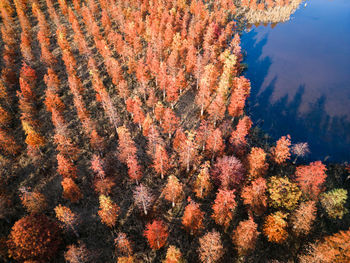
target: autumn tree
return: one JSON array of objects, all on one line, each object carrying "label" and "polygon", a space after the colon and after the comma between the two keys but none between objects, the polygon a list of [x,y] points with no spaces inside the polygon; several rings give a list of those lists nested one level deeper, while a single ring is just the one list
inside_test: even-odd
[{"label": "autumn tree", "polygon": [[36,191],[30,191],[30,189],[25,187],[22,187],[19,189],[21,193],[20,198],[23,205],[27,210],[29,213],[36,214],[44,211],[47,207],[46,197],[41,193]]},{"label": "autumn tree", "polygon": [[238,188],[241,182],[243,181],[244,177],[244,169],[242,164],[240,160],[233,156],[224,156],[222,157],[217,159],[217,160],[211,172],[214,177],[218,179],[222,188],[227,189]]},{"label": "autumn tree", "polygon": [[80,242],[76,246],[75,244],[67,246],[67,250],[68,249],[64,254],[64,257],[67,262],[72,263],[84,263],[91,262],[92,256],[91,252],[89,252],[89,251],[84,243]]},{"label": "autumn tree", "polygon": [[292,230],[297,236],[308,235],[311,229],[312,225],[316,218],[316,212],[317,210],[315,201],[308,201],[300,204],[300,206],[294,211],[292,215],[291,220],[292,226],[293,224]]},{"label": "autumn tree", "polygon": [[174,131],[175,133],[175,131],[179,125],[180,122],[178,117],[175,114],[173,110],[169,108],[165,108],[162,118],[162,121],[160,125],[163,130],[163,132],[169,134],[169,139]]},{"label": "autumn tree", "polygon": [[125,233],[118,233],[118,234],[117,238],[113,241],[115,242],[115,247],[116,255],[132,255],[132,250],[131,243],[127,237]]},{"label": "autumn tree", "polygon": [[7,243],[9,255],[12,258],[19,261],[32,260],[47,261],[55,257],[56,253],[58,250],[61,242],[61,238],[59,228],[57,224],[49,219],[44,214],[32,214],[22,218],[16,222],[13,226]]},{"label": "autumn tree", "polygon": [[77,238],[79,235],[76,229],[79,221],[78,216],[67,207],[60,204],[57,206],[56,206],[54,210],[56,214],[57,219],[62,222],[64,227],[73,231]]},{"label": "autumn tree", "polygon": [[243,115],[243,111],[245,104],[245,102],[250,93],[250,81],[243,76],[239,77],[235,77],[233,81],[233,91],[231,95],[230,103],[228,107],[228,112],[230,116],[234,117],[238,117],[242,115]]},{"label": "autumn tree", "polygon": [[204,226],[203,227],[204,212],[201,211],[199,206],[200,205],[195,202],[191,200],[191,198],[188,199],[189,203],[185,208],[185,210],[182,219],[182,223],[187,231],[189,231],[191,235],[195,234],[201,230],[202,230]]},{"label": "autumn tree", "polygon": [[300,188],[305,196],[313,200],[317,200],[319,195],[322,190],[322,186],[327,176],[326,173],[326,167],[321,161],[317,161],[311,163],[307,165],[300,166],[296,168],[296,180]]},{"label": "autumn tree", "polygon": [[334,189],[325,193],[321,194],[320,199],[321,204],[323,208],[326,212],[329,217],[333,219],[338,219],[336,218],[342,219],[344,215],[348,212],[347,208],[345,208],[345,205],[347,201],[348,195],[348,191],[344,189],[340,188],[336,189]]},{"label": "autumn tree", "polygon": [[82,198],[82,194],[78,186],[77,185],[71,178],[67,177],[65,179],[64,177],[61,183],[61,184],[63,188],[63,198],[70,200],[72,203],[76,203],[77,202]]},{"label": "autumn tree", "polygon": [[216,154],[219,155],[222,153],[225,147],[224,141],[223,140],[223,136],[220,128],[217,128],[211,132],[208,136],[208,137],[206,141],[206,150],[212,153],[212,160]]},{"label": "autumn tree", "polygon": [[146,224],[146,230],[144,231],[144,235],[147,239],[151,248],[155,250],[157,250],[164,246],[167,241],[168,237],[168,232],[167,227],[163,221],[159,220],[155,220],[151,223]]},{"label": "autumn tree", "polygon": [[114,203],[110,197],[104,195],[100,195],[99,197],[100,209],[98,210],[98,214],[100,217],[102,222],[108,226],[110,227],[114,227],[116,223],[119,213],[120,209],[118,205]]},{"label": "autumn tree", "polygon": [[199,239],[199,242],[200,246],[198,250],[201,262],[206,263],[212,263],[219,262],[224,253],[224,248],[221,240],[220,233],[216,231],[211,231]]},{"label": "autumn tree", "polygon": [[290,148],[291,144],[290,135],[286,135],[288,136],[283,136],[277,141],[276,146],[271,148],[271,152],[273,160],[278,164],[282,164],[282,163],[286,162],[286,160],[290,159],[291,154],[290,152]]},{"label": "autumn tree", "polygon": [[151,193],[148,187],[147,187],[142,184],[141,183],[138,187],[137,185],[133,193],[134,201],[136,205],[137,206],[144,211],[145,215],[147,215],[148,210],[152,204],[154,199],[154,197]]},{"label": "autumn tree", "polygon": [[252,217],[251,216],[248,220],[242,221],[241,221],[237,227],[233,232],[232,240],[236,247],[239,255],[244,255],[248,253],[250,251],[254,250],[257,239],[260,233],[257,230],[257,225],[254,221]]},{"label": "autumn tree", "polygon": [[272,176],[269,180],[267,190],[269,194],[269,198],[271,205],[276,208],[281,208],[281,207],[286,209],[291,210],[295,209],[298,204],[299,200],[301,196],[301,192],[297,185],[293,183],[286,177],[280,177]]},{"label": "autumn tree", "polygon": [[293,145],[291,149],[293,154],[296,156],[293,162],[293,164],[295,164],[297,160],[298,157],[303,157],[310,153],[309,147],[308,143],[304,142],[306,143],[298,143]]},{"label": "autumn tree", "polygon": [[161,179],[165,178],[164,177],[164,173],[167,173],[171,165],[170,166],[170,161],[168,155],[168,154],[164,146],[160,144],[157,144],[154,157],[153,166],[157,173],[161,175]]},{"label": "autumn tree", "polygon": [[210,162],[208,161],[203,164],[202,164],[198,175],[197,176],[193,186],[193,190],[195,193],[196,197],[203,199],[204,198],[208,195],[212,188],[212,186],[210,178],[210,171],[209,173],[210,166]]},{"label": "autumn tree", "polygon": [[267,199],[266,192],[267,186],[266,181],[265,179],[260,177],[252,182],[250,185],[246,185],[242,190],[241,195],[244,204],[249,206],[257,215],[262,215],[266,209],[267,207]]},{"label": "autumn tree", "polygon": [[168,201],[172,202],[172,207],[174,207],[176,202],[180,201],[183,197],[183,185],[174,175],[170,175],[168,178],[167,183],[163,190],[164,196],[164,198]]},{"label": "autumn tree", "polygon": [[286,214],[279,211],[269,215],[265,220],[265,222],[263,228],[263,232],[270,242],[281,243],[282,243],[286,240],[288,236],[287,227],[287,222],[285,219],[287,218],[287,214]]},{"label": "autumn tree", "polygon": [[266,161],[266,152],[261,148],[256,147],[252,147],[250,152],[247,158],[248,160],[248,171],[250,178],[255,178],[261,176],[265,174],[268,167],[268,163]]},{"label": "autumn tree", "polygon": [[[198,162],[198,157],[199,159],[198,152],[198,146],[195,141],[194,138],[195,138],[195,134],[193,132],[189,131],[188,133],[187,131],[187,136],[184,137],[184,140],[178,141],[178,147],[173,146],[176,148],[179,155],[179,159],[181,166],[181,167],[186,168],[186,172],[190,171],[191,164],[192,165]],[[174,144],[177,142],[174,138]]]},{"label": "autumn tree", "polygon": [[212,217],[218,225],[222,225],[226,229],[228,228],[233,217],[237,204],[235,200],[235,197],[234,190],[231,190],[219,189],[218,194],[217,192],[216,198],[212,207],[213,211]]},{"label": "autumn tree", "polygon": [[162,261],[162,263],[180,263],[184,262],[183,260],[181,250],[176,247],[172,245],[168,247],[165,260]]},{"label": "autumn tree", "polygon": [[230,143],[237,147],[238,146],[247,144],[246,137],[249,133],[250,129],[252,125],[252,121],[251,120],[248,116],[244,116],[243,118],[239,120],[237,125],[233,131],[232,131],[230,139]]}]

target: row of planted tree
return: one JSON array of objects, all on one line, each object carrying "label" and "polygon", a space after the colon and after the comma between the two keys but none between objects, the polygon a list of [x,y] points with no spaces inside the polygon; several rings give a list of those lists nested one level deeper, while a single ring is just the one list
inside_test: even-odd
[{"label": "row of planted tree", "polygon": [[[344,231],[331,235],[322,224],[328,220],[340,221],[346,213],[347,189],[327,189],[327,167],[319,161],[297,167],[289,161],[292,153],[298,158],[304,156],[308,150],[306,143],[292,145],[289,135],[279,139],[274,147],[252,144],[252,121],[243,111],[250,92],[250,82],[242,75],[240,40],[233,18],[238,7],[252,5],[249,1],[165,1],[157,0],[123,1],[101,0],[74,1],[0,0],[2,46],[0,142],[3,175],[1,179],[0,212],[9,236],[2,235],[2,244],[6,246],[1,257],[30,262],[42,262],[66,260],[70,262],[179,262],[262,261],[298,258],[300,262],[347,262],[350,258],[350,231]],[[288,1],[267,1],[267,6],[286,5]],[[20,210],[16,195],[29,215]],[[60,197],[46,190],[59,191]],[[280,249],[285,249],[288,254],[279,254]],[[86,227],[91,221],[95,228]],[[114,245],[104,246],[114,240]]]}]

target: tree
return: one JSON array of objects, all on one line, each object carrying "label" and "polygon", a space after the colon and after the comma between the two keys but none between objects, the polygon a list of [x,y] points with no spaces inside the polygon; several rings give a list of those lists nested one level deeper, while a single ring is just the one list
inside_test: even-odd
[{"label": "tree", "polygon": [[175,114],[173,110],[169,108],[165,108],[164,113],[162,119],[161,126],[163,130],[163,132],[169,134],[169,139],[174,131],[175,133],[175,131],[179,125],[179,119]]},{"label": "tree", "polygon": [[315,201],[308,201],[300,204],[300,206],[296,209],[292,215],[291,219],[292,225],[293,225],[292,230],[297,236],[308,235],[311,229],[313,223],[316,217],[316,212],[317,210]]},{"label": "tree", "polygon": [[252,125],[252,121],[251,120],[248,116],[244,116],[243,118],[239,120],[235,130],[232,131],[230,139],[230,143],[234,145],[235,146],[245,145],[247,143],[246,138],[246,137],[249,133],[249,131]]},{"label": "tree", "polygon": [[52,259],[56,254],[61,243],[61,238],[59,228],[57,224],[49,219],[44,214],[32,214],[22,218],[15,223],[12,228],[7,243],[9,255],[12,258],[19,261],[32,260],[46,261]]},{"label": "tree", "polygon": [[204,198],[209,194],[212,188],[211,182],[210,179],[210,172],[209,174],[210,162],[208,161],[201,165],[200,171],[194,183],[193,190],[195,193],[196,197],[203,199]]},{"label": "tree", "polygon": [[210,120],[213,122],[214,126],[216,125],[216,122],[221,120],[224,118],[226,109],[225,102],[225,100],[222,94],[218,93],[220,94],[217,94],[209,106],[207,112],[208,110]]},{"label": "tree", "polygon": [[292,153],[297,156],[296,157],[293,162],[293,164],[295,164],[297,160],[298,157],[303,157],[309,153],[310,153],[309,147],[308,143],[304,142],[306,143],[298,143],[293,145],[292,148]]},{"label": "tree", "polygon": [[157,173],[160,174],[161,174],[161,179],[165,178],[164,177],[164,173],[167,173],[168,169],[169,171],[170,165],[169,158],[166,150],[164,146],[160,144],[157,144],[155,153],[154,157],[153,166]]},{"label": "tree", "polygon": [[206,263],[212,263],[219,262],[220,258],[222,257],[224,253],[224,249],[221,240],[220,233],[216,231],[211,231],[199,239],[199,242],[200,246],[198,250],[201,262]]},{"label": "tree", "polygon": [[266,155],[265,151],[261,148],[256,147],[252,147],[250,153],[247,158],[248,160],[248,170],[250,178],[255,178],[259,176],[263,176],[268,168],[268,164],[266,161]]},{"label": "tree", "polygon": [[190,196],[188,199],[189,204],[185,207],[185,209],[184,214],[182,218],[182,223],[187,231],[189,231],[191,235],[192,235],[198,232],[204,228],[203,224],[204,214],[205,213],[200,210],[199,204],[198,204],[191,200]]},{"label": "tree", "polygon": [[316,243],[311,245],[307,255],[302,255],[298,258],[300,263],[306,263],[313,262],[317,263],[350,262],[350,230],[346,231],[341,231],[333,235],[325,237],[323,241],[319,241]]},{"label": "tree", "polygon": [[298,204],[298,202],[301,196],[301,192],[297,185],[293,183],[286,177],[279,177],[273,176],[269,178],[268,186],[268,190],[270,202],[272,207],[279,208],[284,208],[290,210],[294,210]]},{"label": "tree", "polygon": [[164,196],[165,199],[171,202],[172,202],[172,207],[174,207],[176,202],[181,200],[183,195],[183,185],[174,175],[170,175],[168,178],[167,183],[163,190]]},{"label": "tree", "polygon": [[65,179],[64,177],[61,183],[61,184],[63,188],[63,198],[70,200],[73,203],[75,203],[79,201],[83,196],[79,188],[76,184],[71,178],[67,177]]},{"label": "tree", "polygon": [[228,107],[228,112],[230,116],[234,117],[238,117],[242,115],[243,115],[243,111],[247,97],[249,96],[251,87],[250,86],[250,81],[243,76],[239,77],[235,77],[233,81],[233,91],[231,95],[230,103]]},{"label": "tree", "polygon": [[20,198],[23,205],[27,210],[29,213],[36,214],[40,213],[46,209],[47,208],[47,204],[46,199],[44,195],[38,192],[34,191],[29,191],[31,190],[25,187],[22,187],[18,190],[20,190],[21,194]]},{"label": "tree", "polygon": [[286,221],[287,214],[286,214],[279,211],[269,215],[266,219],[263,228],[263,232],[270,242],[280,243],[280,244],[284,242],[287,238],[288,237],[287,226],[288,225]]},{"label": "tree", "polygon": [[100,216],[102,223],[103,223],[110,227],[114,227],[116,223],[120,209],[119,206],[112,201],[111,198],[104,195],[100,195],[99,198],[100,208],[98,212],[99,217]]},{"label": "tree", "polygon": [[207,139],[206,142],[206,150],[212,153],[212,159],[214,158],[215,154],[219,154],[220,155],[223,151],[225,147],[225,145],[223,141],[221,129],[220,128],[216,128],[214,131],[209,134]]},{"label": "tree", "polygon": [[260,233],[257,230],[257,225],[254,221],[252,217],[249,217],[249,219],[244,221],[241,221],[233,233],[232,239],[238,251],[239,256],[240,255],[244,255],[255,248],[255,245],[258,237]]},{"label": "tree", "polygon": [[77,169],[76,167],[71,160],[67,159],[64,155],[60,154],[57,154],[57,158],[58,168],[57,166],[58,173],[64,177],[72,178],[73,179],[77,178]]},{"label": "tree", "polygon": [[271,152],[273,160],[278,164],[282,164],[283,163],[287,160],[290,159],[291,154],[290,151],[291,142],[290,139],[290,135],[286,135],[288,136],[283,136],[277,141],[276,146],[271,148]]},{"label": "tree", "polygon": [[244,173],[244,169],[242,164],[240,160],[233,156],[224,156],[222,157],[217,159],[217,160],[211,172],[214,177],[215,178],[219,180],[221,187],[225,189],[238,188],[240,184],[243,180]]},{"label": "tree", "polygon": [[79,220],[77,215],[74,213],[67,207],[60,204],[57,206],[56,206],[54,210],[56,214],[57,219],[63,223],[64,227],[68,228],[66,229],[71,229],[78,238],[79,236],[79,235],[76,229],[77,225]]},{"label": "tree", "polygon": [[165,260],[162,261],[162,263],[180,263],[184,262],[182,258],[182,254],[180,250],[176,247],[172,245],[168,247]]},{"label": "tree", "polygon": [[86,246],[81,242],[80,241],[78,245],[75,245],[75,244],[67,246],[68,250],[64,253],[65,260],[69,262],[70,263],[82,263],[91,262],[91,256],[92,256]]},{"label": "tree", "polygon": [[168,237],[168,234],[167,227],[162,220],[155,220],[151,223],[146,224],[146,230],[144,231],[144,235],[147,239],[152,249],[157,250],[164,246],[167,241]]},{"label": "tree", "polygon": [[237,204],[235,200],[235,197],[234,190],[231,190],[219,189],[218,194],[217,192],[216,198],[212,207],[213,211],[212,217],[215,221],[217,224],[222,225],[226,229],[228,228],[233,217]]},{"label": "tree", "polygon": [[252,181],[251,185],[248,185],[244,187],[242,191],[241,196],[245,205],[249,205],[252,210],[258,215],[262,215],[266,209],[267,207],[267,202],[266,191],[267,187],[265,179],[260,177],[253,181]]},{"label": "tree", "polygon": [[326,212],[329,217],[333,219],[338,219],[336,218],[342,219],[343,217],[348,211],[344,206],[346,204],[348,196],[347,195],[347,190],[340,188],[338,189],[334,189],[325,193],[321,194],[320,201],[323,208]]},{"label": "tree", "polygon": [[321,161],[317,161],[311,163],[307,165],[300,166],[296,168],[296,180],[300,188],[305,196],[313,200],[317,200],[319,195],[322,190],[322,186],[327,176],[326,173],[326,167]]},{"label": "tree", "polygon": [[[198,145],[195,143],[194,138],[195,134],[189,131],[185,137],[185,140],[179,142],[178,152],[181,166],[184,168],[186,167],[186,172],[190,172],[190,166],[193,164],[198,162]],[[175,143],[175,138],[174,140],[174,145]]]},{"label": "tree", "polygon": [[137,185],[133,193],[134,201],[136,205],[137,206],[144,211],[145,215],[147,215],[147,211],[151,205],[154,199],[154,197],[151,193],[148,187],[147,187],[142,184],[141,183],[138,187]]},{"label": "tree", "polygon": [[114,240],[115,244],[116,255],[128,255],[128,256],[132,255],[132,249],[131,244],[127,237],[125,233],[119,233],[116,239]]}]

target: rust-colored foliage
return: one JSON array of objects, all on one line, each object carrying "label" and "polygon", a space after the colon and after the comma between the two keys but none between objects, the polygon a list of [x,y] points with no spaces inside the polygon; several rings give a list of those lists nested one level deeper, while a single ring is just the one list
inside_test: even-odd
[{"label": "rust-colored foliage", "polygon": [[95,177],[94,182],[94,188],[95,192],[99,194],[106,195],[110,194],[116,183],[115,183],[113,178],[109,177],[99,178],[101,177]]},{"label": "rust-colored foliage", "polygon": [[104,195],[100,195],[99,198],[100,208],[98,212],[98,214],[100,217],[102,222],[108,226],[110,227],[114,227],[117,221],[118,215],[120,210],[119,206],[112,201],[111,198]]},{"label": "rust-colored foliage", "polygon": [[257,226],[258,226],[254,221],[252,217],[251,216],[248,220],[242,221],[239,224],[235,230],[234,230],[232,238],[235,245],[238,251],[239,256],[240,255],[244,255],[248,253],[249,251],[254,250],[257,239],[260,233],[260,232],[257,231]]},{"label": "rust-colored foliage", "polygon": [[63,155],[61,154],[57,154],[57,158],[58,168],[57,166],[58,173],[64,177],[73,178],[73,179],[77,178],[77,169],[75,165],[73,164],[72,160],[68,159]]},{"label": "rust-colored foliage", "polygon": [[7,243],[9,255],[14,259],[19,261],[24,260],[41,260],[48,261],[55,256],[61,242],[60,232],[57,224],[50,220],[44,214],[33,214],[22,218],[16,222],[13,226]]},{"label": "rust-colored foliage", "polygon": [[117,262],[118,263],[134,263],[135,261],[134,262],[134,258],[133,256],[129,256],[127,257],[118,257]]},{"label": "rust-colored foliage", "polygon": [[83,243],[79,242],[79,245],[71,245],[67,246],[67,250],[68,249],[64,254],[65,260],[69,262],[70,263],[82,263],[91,262],[91,255],[89,251]]},{"label": "rust-colored foliage", "polygon": [[288,225],[286,220],[287,216],[288,215],[279,211],[267,216],[267,217],[264,224],[263,231],[265,235],[271,243],[272,242],[279,243],[283,243],[287,238],[288,237],[287,226]]},{"label": "rust-colored foliage", "polygon": [[299,207],[293,212],[291,220],[292,226],[293,224],[292,230],[297,236],[306,235],[310,232],[313,223],[316,218],[316,212],[317,210],[315,201],[307,201],[309,202],[305,202],[301,203]]},{"label": "rust-colored foliage", "polygon": [[172,133],[175,132],[175,131],[179,125],[179,119],[175,114],[173,110],[169,108],[165,108],[162,118],[161,126],[163,130],[164,133],[168,133],[169,137],[171,137]]},{"label": "rust-colored foliage", "polygon": [[252,147],[251,151],[247,158],[248,160],[248,169],[249,175],[251,178],[255,178],[261,176],[265,174],[268,167],[268,163],[266,161],[266,155],[265,151],[261,148],[256,147]]},{"label": "rust-colored foliage", "polygon": [[170,167],[170,161],[166,150],[164,146],[160,144],[159,143],[156,147],[154,158],[153,166],[157,173],[160,174],[161,174],[161,179],[165,178],[164,177],[164,174],[165,172],[166,174]]},{"label": "rust-colored foliage", "polygon": [[235,188],[239,187],[240,184],[243,180],[244,173],[244,169],[242,164],[240,160],[233,156],[224,156],[222,157],[217,159],[217,160],[212,170],[212,172],[213,176],[219,180],[222,188],[228,189]]},{"label": "rust-colored foliage", "polygon": [[199,247],[198,251],[201,262],[206,263],[212,263],[219,262],[220,258],[222,257],[224,253],[224,249],[221,240],[220,233],[216,231],[213,231],[206,234],[202,237],[199,240],[200,247]]},{"label": "rust-colored foliage", "polygon": [[327,236],[324,241],[320,241],[315,244],[311,245],[311,246],[307,254],[299,257],[300,263],[308,263],[312,262],[319,263],[341,263],[350,262],[350,230],[345,231],[341,231],[331,236]]},{"label": "rust-colored foliage", "polygon": [[241,196],[245,205],[249,205],[252,210],[258,215],[262,215],[266,209],[267,205],[267,201],[266,190],[267,189],[266,180],[263,178],[259,178],[253,181],[252,181],[251,185],[248,185],[244,187],[242,191]]},{"label": "rust-colored foliage", "polygon": [[38,213],[42,212],[47,208],[47,204],[46,199],[44,195],[40,193],[35,191],[31,191],[24,187],[19,189],[21,191],[21,195],[20,198],[23,205],[27,210],[30,213]]},{"label": "rust-colored foliage", "polygon": [[224,145],[222,133],[220,128],[217,128],[208,135],[206,142],[206,150],[211,152],[214,158],[215,153],[220,155],[223,152],[225,145]]},{"label": "rust-colored foliage", "polygon": [[277,142],[275,147],[271,148],[271,152],[273,160],[278,164],[282,164],[282,163],[286,162],[286,160],[290,159],[291,154],[290,152],[290,148],[291,144],[290,135],[286,135],[288,136],[282,136]]},{"label": "rust-colored foliage", "polygon": [[295,209],[301,196],[301,192],[297,185],[293,183],[286,177],[279,177],[273,176],[269,178],[268,187],[268,191],[271,204],[273,207],[278,208],[282,207],[286,209],[291,210]]},{"label": "rust-colored foliage", "polygon": [[60,204],[57,206],[56,206],[54,210],[56,214],[57,219],[63,223],[63,225],[65,228],[73,230],[73,231],[77,237],[78,235],[78,233],[76,231],[76,227],[78,223],[78,216],[67,207]]},{"label": "rust-colored foliage", "polygon": [[165,260],[162,261],[162,263],[181,263],[183,262],[181,250],[176,247],[171,245],[171,246],[168,247]]},{"label": "rust-colored foliage", "polygon": [[13,136],[2,129],[0,127],[0,148],[8,154],[14,155],[17,154],[20,148],[19,144],[18,146]]},{"label": "rust-colored foliage", "polygon": [[251,120],[248,116],[245,116],[241,119],[240,119],[235,129],[235,130],[232,131],[230,139],[230,143],[231,143],[235,146],[243,145],[247,143],[246,138],[246,137],[249,133],[249,131],[252,125],[252,121]]},{"label": "rust-colored foliage", "polygon": [[132,255],[132,249],[131,244],[127,237],[125,233],[119,233],[117,237],[114,241],[115,243],[115,247],[116,255]]},{"label": "rust-colored foliage", "polygon": [[173,207],[175,206],[175,202],[177,202],[181,200],[183,196],[183,185],[174,175],[170,175],[168,178],[167,183],[163,190],[164,196],[165,199],[171,202]]},{"label": "rust-colored foliage", "polygon": [[141,184],[140,185],[136,187],[133,193],[134,200],[136,205],[141,209],[143,209],[144,212],[147,216],[147,211],[151,205],[154,199],[154,197],[151,193],[148,187],[145,186]]},{"label": "rust-colored foliage", "polygon": [[[179,155],[180,163],[183,168],[185,168],[188,173],[190,170],[191,165],[192,165],[198,162],[198,146],[194,140],[195,133],[191,132],[187,132],[187,136],[184,137],[184,140],[181,140],[182,135],[179,139],[179,145],[177,150]],[[175,138],[174,140],[174,145],[175,143]],[[174,147],[175,149],[175,144]]]},{"label": "rust-colored foliage", "polygon": [[319,195],[322,190],[322,186],[327,176],[326,173],[326,166],[320,161],[316,161],[304,166],[300,166],[296,168],[296,180],[300,188],[305,196],[313,200],[317,200]]},{"label": "rust-colored foliage", "polygon": [[197,197],[202,199],[206,197],[208,195],[212,188],[212,184],[211,183],[209,170],[210,166],[210,162],[208,161],[201,165],[199,174],[198,174],[193,186],[193,191],[195,192],[196,196]]},{"label": "rust-colored foliage", "polygon": [[168,232],[167,227],[162,220],[155,220],[151,223],[148,223],[144,232],[144,235],[147,239],[151,248],[155,250],[157,250],[164,246],[167,241],[168,237]]},{"label": "rust-colored foliage", "polygon": [[204,216],[204,212],[201,211],[199,206],[200,205],[195,202],[191,200],[191,198],[188,199],[189,203],[185,208],[184,214],[182,218],[182,223],[187,231],[189,231],[191,235],[195,234],[204,228],[203,222]]},{"label": "rust-colored foliage", "polygon": [[233,81],[233,91],[231,95],[231,98],[230,103],[228,107],[228,113],[233,117],[238,117],[242,115],[245,104],[245,102],[250,93],[250,81],[243,76],[239,77],[235,77]]},{"label": "rust-colored foliage", "polygon": [[235,197],[234,190],[231,190],[219,189],[218,194],[217,192],[216,198],[212,207],[213,211],[213,213],[212,217],[215,221],[218,224],[224,226],[226,230],[229,226],[234,214],[237,204],[235,200]]},{"label": "rust-colored foliage", "polygon": [[67,177],[65,179],[64,177],[61,183],[61,184],[63,188],[63,198],[70,200],[73,203],[75,203],[79,201],[83,196],[79,188],[76,184],[71,178]]}]

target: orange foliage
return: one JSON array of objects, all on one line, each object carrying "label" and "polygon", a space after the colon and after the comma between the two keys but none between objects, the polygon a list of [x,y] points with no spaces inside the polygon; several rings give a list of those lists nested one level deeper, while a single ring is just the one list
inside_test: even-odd
[{"label": "orange foliage", "polygon": [[202,165],[199,173],[194,183],[193,190],[195,192],[196,196],[197,197],[202,199],[206,197],[209,193],[211,191],[212,187],[210,180],[210,172],[209,174],[210,162],[208,161],[203,164]]},{"label": "orange foliage", "polygon": [[263,232],[270,242],[281,243],[282,243],[286,240],[288,236],[287,227],[287,223],[285,220],[287,216],[288,215],[279,211],[272,214],[271,214],[266,218],[263,229]]},{"label": "orange foliage", "polygon": [[22,203],[29,213],[35,213],[33,214],[39,213],[43,211],[47,208],[47,204],[46,199],[44,195],[38,192],[33,191],[33,192],[28,191],[25,187],[19,189],[22,193],[20,197]]},{"label": "orange foliage", "polygon": [[224,253],[224,249],[221,240],[220,233],[216,231],[213,231],[208,233],[199,239],[199,242],[200,246],[198,250],[199,252],[199,257],[202,263],[212,263],[219,262],[220,258],[222,257]]},{"label": "orange foliage", "polygon": [[161,262],[163,263],[179,263],[183,262],[182,255],[179,249],[174,246],[169,246],[167,250],[166,257],[164,261]]},{"label": "orange foliage", "polygon": [[198,204],[193,201],[189,197],[189,203],[185,208],[184,214],[182,218],[182,223],[187,231],[191,231],[190,232],[191,235],[196,233],[200,231],[204,226],[203,227],[204,212],[201,211]]},{"label": "orange foliage", "polygon": [[295,234],[299,236],[302,235],[307,235],[310,231],[313,223],[316,217],[316,212],[317,210],[315,201],[309,201],[300,204],[299,208],[294,211],[291,220],[293,227],[292,229]]},{"label": "orange foliage", "polygon": [[327,176],[326,173],[326,167],[321,161],[317,161],[304,166],[300,166],[296,168],[296,180],[302,191],[306,196],[314,200],[317,200],[319,195],[323,189],[322,188],[323,183],[324,183]]},{"label": "orange foliage", "polygon": [[218,194],[217,192],[216,198],[212,207],[213,211],[213,213],[212,217],[215,221],[218,224],[224,226],[226,230],[229,226],[234,214],[237,204],[235,200],[235,197],[234,190],[231,190],[219,189]]},{"label": "orange foliage", "polygon": [[76,245],[71,245],[67,246],[68,250],[64,253],[65,260],[69,262],[70,263],[84,263],[91,262],[91,255],[89,251],[86,247],[84,243],[83,245],[80,241],[78,246]]},{"label": "orange foliage", "polygon": [[82,194],[79,188],[71,178],[67,177],[65,179],[64,177],[61,183],[61,184],[63,188],[63,198],[70,200],[72,203],[76,203],[77,202],[82,198]]},{"label": "orange foliage", "polygon": [[252,147],[251,151],[247,158],[248,159],[249,175],[251,178],[255,178],[259,176],[263,176],[265,174],[268,167],[268,163],[266,161],[266,155],[265,151],[261,148],[256,147]]},{"label": "orange foliage", "polygon": [[243,255],[248,253],[247,252],[254,249],[258,237],[260,233],[257,230],[257,225],[254,221],[251,217],[247,220],[243,221],[242,220],[234,231],[232,236],[233,242],[237,248],[238,252],[239,255]]},{"label": "orange foliage", "polygon": [[282,164],[283,163],[287,160],[290,159],[291,154],[290,152],[290,148],[291,144],[290,135],[286,135],[288,136],[283,136],[277,141],[276,146],[271,149],[271,152],[273,160],[278,164]]},{"label": "orange foliage", "polygon": [[43,260],[47,262],[56,255],[61,242],[60,232],[57,224],[48,219],[44,214],[33,214],[22,218],[13,225],[7,244],[10,257],[16,260]]},{"label": "orange foliage", "polygon": [[245,205],[249,205],[254,212],[258,215],[262,215],[262,214],[266,209],[267,205],[266,188],[267,190],[266,180],[263,178],[258,178],[249,185],[245,186],[242,191],[241,196]]},{"label": "orange foliage", "polygon": [[182,199],[183,191],[183,185],[175,176],[171,175],[168,178],[167,183],[163,190],[164,196],[165,199],[171,202],[173,207],[175,206],[175,202],[180,200]]},{"label": "orange foliage", "polygon": [[67,207],[59,204],[60,205],[56,206],[54,210],[56,214],[57,219],[63,223],[64,227],[68,228],[66,229],[72,229],[75,234],[78,238],[78,234],[76,231],[76,226],[78,223],[78,219],[77,215],[73,212]]},{"label": "orange foliage", "polygon": [[167,240],[169,234],[168,233],[167,228],[163,221],[159,220],[155,220],[151,223],[146,224],[146,230],[144,231],[144,235],[147,239],[152,249],[157,250],[164,246]]},{"label": "orange foliage", "polygon": [[231,143],[234,145],[247,144],[246,137],[249,133],[249,131],[252,125],[252,121],[251,120],[248,116],[245,116],[241,119],[240,119],[235,129],[235,130],[232,131],[230,139],[230,143]]},{"label": "orange foliage", "polygon": [[114,241],[116,245],[115,248],[117,256],[118,255],[120,254],[125,255],[131,255],[132,253],[132,249],[131,244],[126,235],[127,234],[121,233],[119,233],[117,237]]},{"label": "orange foliage", "polygon": [[108,226],[110,227],[114,227],[116,223],[118,217],[119,211],[120,210],[119,206],[114,203],[111,199],[111,198],[104,195],[100,195],[99,197],[100,205],[100,211],[99,209],[98,214],[100,217],[102,222]]},{"label": "orange foliage", "polygon": [[243,76],[239,77],[235,77],[233,81],[233,91],[231,95],[231,98],[230,103],[228,107],[228,111],[231,117],[238,117],[242,115],[243,115],[243,111],[245,104],[245,102],[250,93],[250,81]]},{"label": "orange foliage", "polygon": [[164,177],[164,173],[167,173],[168,169],[169,171],[170,165],[169,158],[166,150],[164,146],[159,144],[157,144],[156,147],[156,149],[154,157],[153,166],[157,173],[160,174],[161,174],[161,179],[165,178]]}]

